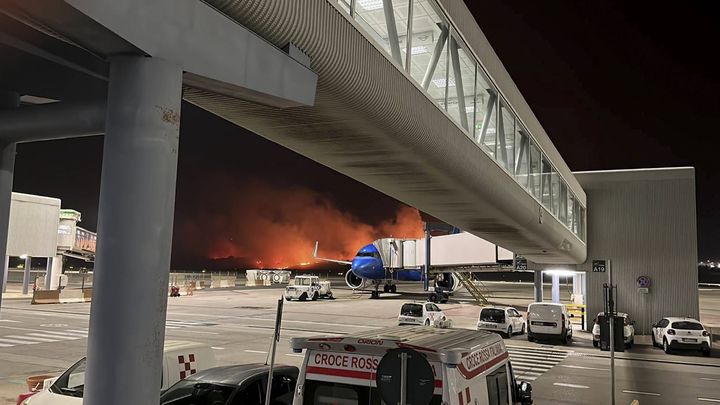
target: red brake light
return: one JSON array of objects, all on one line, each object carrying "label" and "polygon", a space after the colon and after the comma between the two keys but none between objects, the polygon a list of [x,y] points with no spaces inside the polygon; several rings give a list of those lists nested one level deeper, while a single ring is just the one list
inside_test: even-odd
[{"label": "red brake light", "polygon": [[668,329],[667,332],[667,334],[671,335],[675,335],[676,334],[675,330],[671,329]]}]

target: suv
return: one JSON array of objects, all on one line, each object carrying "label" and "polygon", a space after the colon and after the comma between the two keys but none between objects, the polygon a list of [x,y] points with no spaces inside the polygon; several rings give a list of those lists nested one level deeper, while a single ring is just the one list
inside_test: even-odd
[{"label": "suv", "polygon": [[477,330],[485,330],[499,332],[506,337],[510,337],[515,333],[524,334],[526,328],[525,321],[521,314],[514,308],[510,307],[495,307],[489,306],[481,308],[477,325]]},{"label": "suv", "polygon": [[402,305],[398,318],[398,325],[419,325],[443,327],[447,327],[449,321],[443,311],[435,304],[431,302],[421,303],[407,302]]},{"label": "suv", "polygon": [[[634,341],[634,326],[635,322],[630,320],[628,314],[618,312],[616,317],[622,317],[624,322],[623,333],[624,340],[624,344],[626,348],[632,348]],[[592,329],[593,343],[593,347],[598,347],[600,343],[600,325],[603,321],[604,316],[604,312],[600,312],[594,320],[594,324]]]},{"label": "suv", "polygon": [[699,350],[706,356],[710,356],[711,352],[710,343],[710,334],[703,326],[700,322],[692,318],[671,317],[667,317],[652,325],[652,337],[653,347],[661,346],[665,353],[671,353],[672,350],[680,349]]},{"label": "suv", "polygon": [[326,298],[331,299],[333,298],[330,281],[320,281],[319,276],[296,276],[285,289],[285,293],[284,295],[286,300],[296,299],[300,301],[306,301],[308,298],[314,301],[320,298]]}]

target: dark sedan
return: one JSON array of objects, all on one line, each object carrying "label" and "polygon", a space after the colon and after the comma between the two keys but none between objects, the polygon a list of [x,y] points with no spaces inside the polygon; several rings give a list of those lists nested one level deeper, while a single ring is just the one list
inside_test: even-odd
[{"label": "dark sedan", "polygon": [[[160,404],[165,405],[264,405],[266,394],[269,366],[261,364],[248,364],[242,365],[216,367],[199,372],[177,383],[168,389],[161,397]],[[279,365],[274,367],[270,404],[277,405],[291,405],[293,398],[293,394],[299,371],[297,367],[283,365]]]}]

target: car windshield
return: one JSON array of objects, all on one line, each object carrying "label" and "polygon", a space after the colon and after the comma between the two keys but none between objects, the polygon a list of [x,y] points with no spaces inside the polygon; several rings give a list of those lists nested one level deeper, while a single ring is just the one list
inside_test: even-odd
[{"label": "car windshield", "polygon": [[86,358],[83,358],[68,369],[55,381],[51,387],[52,391],[59,394],[78,397],[83,397],[86,363]]},{"label": "car windshield", "polygon": [[529,317],[537,319],[545,319],[560,320],[562,313],[562,307],[553,305],[531,305],[529,309]]},{"label": "car windshield", "polygon": [[423,313],[422,305],[418,304],[404,304],[401,309],[401,315],[403,316],[407,316],[420,317],[424,314]]},{"label": "car windshield", "polygon": [[505,323],[505,311],[501,309],[491,308],[481,309],[480,320],[486,322]]},{"label": "car windshield", "polygon": [[163,405],[206,405],[225,404],[228,400],[236,387],[195,381],[182,380],[173,386],[166,392],[162,396],[160,402]]},{"label": "car windshield", "polygon": [[680,321],[678,322],[673,322],[671,326],[673,329],[686,330],[703,330],[703,326],[699,323],[687,321]]}]

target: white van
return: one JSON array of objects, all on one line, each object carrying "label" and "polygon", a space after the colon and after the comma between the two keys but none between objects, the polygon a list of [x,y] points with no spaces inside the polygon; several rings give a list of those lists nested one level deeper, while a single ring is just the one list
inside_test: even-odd
[{"label": "white van", "polygon": [[[527,383],[516,383],[507,351],[501,337],[494,333],[461,329],[441,329],[418,326],[399,326],[368,331],[352,336],[293,338],[290,342],[294,352],[305,352],[292,405],[322,405],[339,404],[348,405],[381,404],[381,393],[376,384],[377,368],[388,350],[403,348],[410,349],[422,354],[429,364],[435,379],[430,405],[460,405],[531,404],[531,386]],[[418,388],[408,384],[409,390]]]},{"label": "white van", "polygon": [[[183,341],[165,340],[164,350],[161,391],[166,390],[175,383],[201,370],[216,367],[216,361],[212,350],[209,345],[202,343]],[[82,405],[85,376],[86,358],[82,358],[58,377],[45,380],[42,390],[24,400],[21,404],[32,405]]]},{"label": "white van", "polygon": [[557,303],[532,303],[528,306],[527,315],[527,335],[528,341],[558,339],[564,344],[567,344],[568,340],[572,339],[572,326],[566,305]]}]

